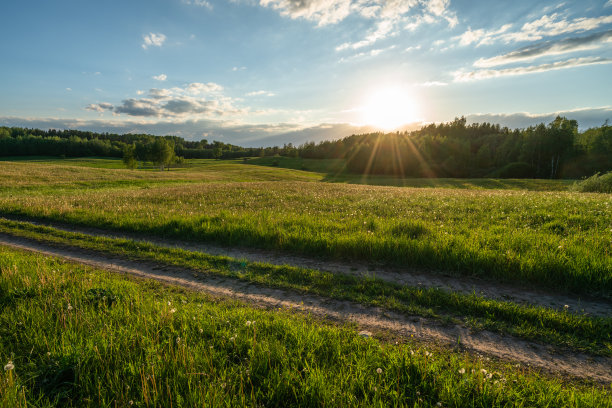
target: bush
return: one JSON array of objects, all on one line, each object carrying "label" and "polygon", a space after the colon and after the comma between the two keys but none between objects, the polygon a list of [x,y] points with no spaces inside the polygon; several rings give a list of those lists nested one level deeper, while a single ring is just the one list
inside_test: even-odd
[{"label": "bush", "polygon": [[612,193],[612,171],[602,175],[599,172],[590,177],[579,182],[572,184],[571,191],[587,192]]}]

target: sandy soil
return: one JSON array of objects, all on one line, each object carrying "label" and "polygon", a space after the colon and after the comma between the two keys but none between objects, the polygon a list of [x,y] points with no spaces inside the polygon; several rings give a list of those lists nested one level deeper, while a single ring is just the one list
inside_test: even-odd
[{"label": "sandy soil", "polygon": [[540,369],[546,372],[592,380],[606,384],[612,383],[612,358],[602,357],[560,350],[549,346],[500,335],[486,331],[475,333],[460,325],[443,325],[435,321],[419,317],[409,317],[346,301],[341,301],[250,284],[233,279],[201,275],[185,269],[170,268],[150,263],[132,261],[72,248],[59,248],[24,239],[0,234],[0,244],[48,255],[61,257],[67,260],[144,278],[151,278],[166,283],[206,292],[214,296],[238,299],[256,307],[273,308],[283,307],[342,322],[352,322],[362,330],[391,332],[397,336],[408,337],[445,346],[456,347],[483,355],[510,361]]}]

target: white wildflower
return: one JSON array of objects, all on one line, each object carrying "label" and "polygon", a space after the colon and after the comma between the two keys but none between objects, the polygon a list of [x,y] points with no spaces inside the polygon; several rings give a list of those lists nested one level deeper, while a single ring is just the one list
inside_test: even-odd
[{"label": "white wildflower", "polygon": [[4,370],[7,371],[13,370],[15,367],[12,361],[8,361],[8,363],[4,366]]},{"label": "white wildflower", "polygon": [[376,369],[376,371],[378,374],[382,374],[382,370],[380,367]]},{"label": "white wildflower", "polygon": [[465,374],[466,371],[465,368],[462,368],[458,370],[459,374]]}]

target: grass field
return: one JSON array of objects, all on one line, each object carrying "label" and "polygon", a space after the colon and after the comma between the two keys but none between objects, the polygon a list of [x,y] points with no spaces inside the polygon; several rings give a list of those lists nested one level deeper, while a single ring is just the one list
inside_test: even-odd
[{"label": "grass field", "polygon": [[525,406],[609,407],[612,403],[609,391],[599,386],[564,382],[537,374],[528,368],[489,361],[465,354],[419,346],[408,342],[390,344],[360,337],[353,328],[332,326],[282,310],[272,311],[257,310],[236,303],[214,301],[206,296],[147,281],[136,281],[98,270],[0,247],[0,360],[5,367],[0,384],[0,404],[7,407],[96,406],[338,406],[496,407]]},{"label": "grass field", "polygon": [[[164,172],[87,168],[50,164],[0,162],[0,172],[5,175],[0,182],[0,214],[64,222],[82,225],[224,244],[276,249],[329,258],[346,258],[436,269],[537,286],[550,290],[608,297],[612,295],[612,197],[608,195],[565,192],[482,188],[495,181],[483,180],[474,188],[408,188],[328,183],[320,173],[219,161],[204,160],[194,163],[191,168]],[[534,188],[540,189],[540,181],[534,181]]]},{"label": "grass field", "polygon": [[35,226],[29,223],[0,220],[0,232],[55,245],[80,248],[142,261],[153,261],[159,264],[176,266],[197,272],[198,276],[218,275],[275,288],[294,290],[306,294],[341,300],[348,300],[369,306],[377,307],[411,316],[417,315],[435,319],[443,323],[460,322],[476,331],[487,330],[600,355],[612,356],[612,317],[592,317],[577,311],[558,310],[490,299],[474,294],[463,294],[439,289],[397,284],[372,277],[363,278],[309,269],[252,262],[175,248],[166,248],[147,243],[67,232],[44,226]]}]

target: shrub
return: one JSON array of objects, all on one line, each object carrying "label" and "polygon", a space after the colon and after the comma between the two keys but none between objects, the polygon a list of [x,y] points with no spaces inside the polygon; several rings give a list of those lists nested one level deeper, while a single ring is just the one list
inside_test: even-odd
[{"label": "shrub", "polygon": [[612,171],[602,175],[599,172],[590,177],[579,182],[572,184],[571,191],[587,192],[612,193]]}]

